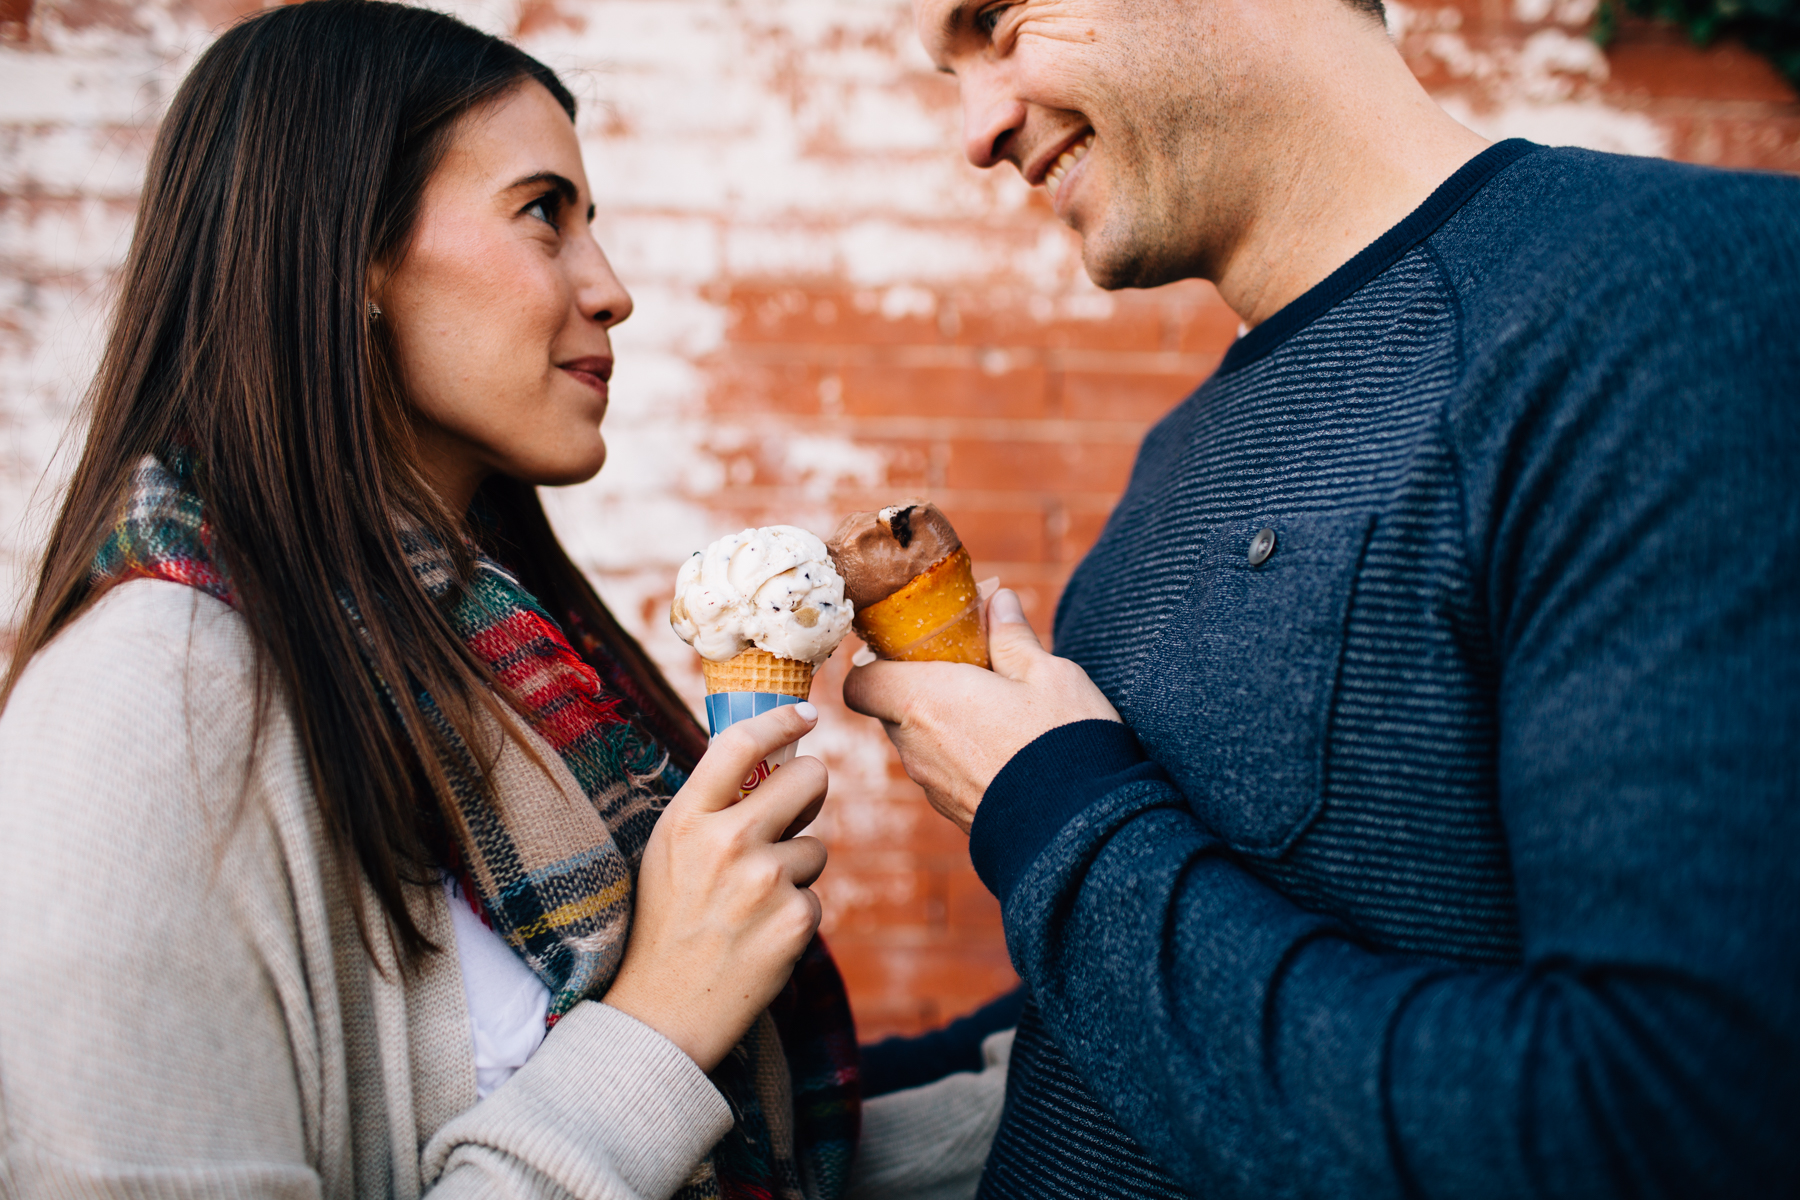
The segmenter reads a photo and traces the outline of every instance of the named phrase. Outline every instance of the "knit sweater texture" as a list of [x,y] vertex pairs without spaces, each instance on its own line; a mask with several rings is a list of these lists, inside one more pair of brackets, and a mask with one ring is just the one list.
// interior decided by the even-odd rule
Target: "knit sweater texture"
[[[632,1200],[671,1196],[732,1123],[729,1106],[705,1075],[674,1043],[622,1012],[589,1000],[575,1005],[513,1078],[477,1104],[470,1027],[443,889],[424,885],[412,896],[414,916],[441,951],[404,970],[380,927],[380,903],[366,889],[362,900],[375,922],[375,955],[366,952],[335,868],[293,728],[279,699],[267,707],[260,743],[250,755],[256,700],[251,642],[242,618],[218,601],[180,584],[143,580],[118,585],[31,661],[0,720],[0,1196],[96,1198],[525,1196]],[[570,805],[588,802],[557,754],[539,742],[541,769],[509,742],[493,769],[501,801],[551,787]]]
[[1032,996],[1021,1019],[983,1198],[1794,1195],[1800,1152],[1800,616],[1800,181],[1506,142],[1485,151],[1358,257],[1237,343],[1216,374],[1149,433],[1122,501],[1060,602],[1054,647],[1084,667],[1125,718],[1055,729],[1018,753],[989,787],[971,830],[974,865],[1002,902],[1009,951]]

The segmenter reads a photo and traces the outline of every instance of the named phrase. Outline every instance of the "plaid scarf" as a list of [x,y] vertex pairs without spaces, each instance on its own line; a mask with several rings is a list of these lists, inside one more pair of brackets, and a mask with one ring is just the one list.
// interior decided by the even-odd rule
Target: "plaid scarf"
[[[635,874],[655,820],[686,778],[652,736],[628,717],[628,700],[601,682],[629,674],[598,638],[582,636],[584,656],[506,567],[478,551],[472,578],[457,580],[449,554],[430,534],[404,529],[400,542],[419,584],[440,605],[465,643],[526,706],[532,727],[558,754],[592,804],[515,804],[500,812],[481,790],[474,758],[428,693],[416,695],[420,711],[450,751],[446,765],[455,799],[452,869],[479,903],[479,915],[515,949],[550,991],[550,1025],[583,999],[600,997],[616,974],[629,935]],[[821,940],[813,940],[787,987],[711,1077],[734,1112],[734,1125],[677,1195],[678,1200],[834,1200],[842,1191],[860,1122],[856,1042],[843,982]],[[219,561],[187,453],[141,459],[119,517],[96,557],[91,576],[96,589],[140,576],[182,583],[235,606],[230,578]],[[344,597],[347,618],[360,625],[354,604]]]

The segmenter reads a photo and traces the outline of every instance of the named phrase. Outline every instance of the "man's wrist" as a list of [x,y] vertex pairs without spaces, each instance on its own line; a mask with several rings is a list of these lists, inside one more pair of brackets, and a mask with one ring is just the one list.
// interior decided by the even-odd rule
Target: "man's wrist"
[[982,882],[1005,904],[1016,881],[1065,826],[1100,797],[1128,783],[1167,779],[1159,767],[1150,762],[1128,727],[1117,721],[1093,719],[1062,725],[1039,736],[1013,756],[988,785],[970,828],[970,855]]

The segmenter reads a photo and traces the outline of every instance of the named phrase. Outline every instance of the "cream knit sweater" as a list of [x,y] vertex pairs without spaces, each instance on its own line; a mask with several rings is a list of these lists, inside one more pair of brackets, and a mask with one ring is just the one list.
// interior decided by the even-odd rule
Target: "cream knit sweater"
[[[409,974],[387,948],[371,963],[326,853],[302,757],[281,703],[272,704],[257,756],[249,756],[254,701],[251,645],[241,619],[224,605],[178,584],[137,580],[117,587],[31,662],[0,721],[0,1196],[240,1197],[395,1196],[668,1197],[731,1124],[727,1104],[695,1064],[661,1035],[615,1009],[586,1001],[558,1023],[528,1065],[477,1105],[470,1036],[455,946],[441,888],[419,888],[414,910],[441,951]],[[555,786],[582,803],[575,781],[547,747],[548,778],[514,748],[497,765],[499,792]]]

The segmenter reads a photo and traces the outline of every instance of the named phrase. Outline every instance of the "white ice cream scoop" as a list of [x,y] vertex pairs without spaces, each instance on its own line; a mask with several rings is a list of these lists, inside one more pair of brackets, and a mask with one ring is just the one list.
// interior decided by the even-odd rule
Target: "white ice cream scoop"
[[753,646],[775,656],[818,665],[830,656],[850,628],[853,610],[844,596],[844,586],[821,539],[799,527],[780,525],[747,529],[721,538],[689,558],[679,571],[670,616],[672,628],[706,660],[724,662]]

